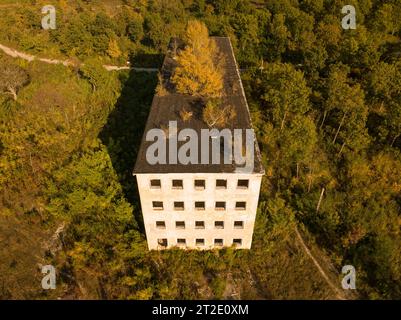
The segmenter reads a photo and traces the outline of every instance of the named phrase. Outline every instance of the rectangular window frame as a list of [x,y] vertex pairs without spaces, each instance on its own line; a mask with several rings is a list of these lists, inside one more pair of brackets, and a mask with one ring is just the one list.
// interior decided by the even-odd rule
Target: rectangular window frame
[[[246,201],[236,201],[235,204],[235,210],[240,211],[245,211],[247,207],[247,205]],[[241,205],[244,204],[244,206]]]
[[[150,182],[150,189],[161,189],[161,180],[159,179],[151,179]],[[154,181],[158,181],[158,184],[154,185],[153,186],[153,182],[156,182]]]
[[[201,230],[199,229],[205,229],[205,221],[195,221],[195,229]],[[199,226],[196,224],[201,223],[201,225]]]
[[158,247],[163,248],[167,248],[168,246],[168,239],[166,238],[161,238],[157,239],[157,241]]
[[166,225],[165,221],[156,221],[155,224],[157,229],[166,229]]
[[214,224],[214,228],[217,229],[224,229],[224,221],[215,221]]
[[[227,189],[227,179],[216,179],[216,189],[220,190],[224,190]],[[222,185],[219,185],[219,183],[221,184],[222,181],[225,183]]]
[[241,247],[243,244],[242,238],[234,238],[233,241],[233,245],[236,247]]
[[[177,211],[184,211],[185,209],[185,205],[184,201],[174,201],[174,210]],[[182,204],[182,206],[180,205],[177,204]]]
[[[237,184],[237,189],[240,189],[245,190],[249,189],[249,179],[238,179]],[[244,184],[245,180],[246,181],[246,185],[242,185],[240,184]]]
[[185,221],[176,221],[175,224],[175,228],[180,230],[184,230],[186,227]]
[[[152,201],[152,206],[153,210],[160,211],[164,210],[164,205],[163,201]],[[161,204],[160,206],[158,205]]]
[[203,238],[196,238],[195,241],[195,245],[198,246],[205,246],[205,239]]
[[216,201],[215,204],[215,210],[218,211],[225,211],[226,209],[226,202],[224,201]]
[[[244,221],[237,220],[239,221],[234,221],[234,225],[233,223],[234,229],[244,229]],[[240,225],[236,225],[237,223],[241,223]]]
[[[194,207],[196,211],[204,211],[205,209],[205,201],[195,201]],[[203,206],[200,206],[198,205],[203,204]]]
[[183,180],[181,179],[173,179],[172,182],[172,189],[177,190],[182,190],[183,188]]
[[205,190],[206,188],[206,183],[205,179],[195,179],[194,182],[194,189],[197,190],[202,191],[200,190]]

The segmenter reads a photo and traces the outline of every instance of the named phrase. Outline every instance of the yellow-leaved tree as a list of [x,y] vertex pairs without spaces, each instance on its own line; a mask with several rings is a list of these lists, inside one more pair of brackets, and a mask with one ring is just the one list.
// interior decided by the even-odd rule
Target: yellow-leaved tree
[[213,62],[218,54],[215,42],[209,37],[207,28],[204,23],[192,19],[188,24],[184,38],[186,45],[185,49],[181,50],[177,57],[177,61],[178,65],[175,70],[172,80],[176,87],[177,92],[194,96],[209,97],[218,97],[222,95],[223,85],[223,72],[221,68]]

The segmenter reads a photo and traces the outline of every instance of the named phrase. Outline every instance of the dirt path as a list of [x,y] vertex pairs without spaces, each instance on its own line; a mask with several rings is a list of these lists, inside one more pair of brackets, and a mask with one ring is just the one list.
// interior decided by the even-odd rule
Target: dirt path
[[[35,60],[40,61],[44,63],[51,64],[61,64],[65,66],[73,66],[77,64],[69,60],[50,59],[46,58],[39,58],[33,55],[21,52],[6,46],[0,44],[0,48],[5,54],[14,58],[19,58],[31,62]],[[122,66],[106,65],[102,66],[108,71],[132,70],[143,72],[158,72],[158,68],[148,68],[134,67]]]
[[0,9],[3,8],[7,8],[20,6],[20,4],[0,4]]
[[337,298],[341,300],[347,300],[344,294],[339,290],[337,286],[334,285],[320,265],[304,242],[304,241],[297,227],[295,227],[295,231],[298,239],[301,245],[306,253],[311,259],[315,265],[319,272],[323,277],[328,285],[332,288],[335,293]]

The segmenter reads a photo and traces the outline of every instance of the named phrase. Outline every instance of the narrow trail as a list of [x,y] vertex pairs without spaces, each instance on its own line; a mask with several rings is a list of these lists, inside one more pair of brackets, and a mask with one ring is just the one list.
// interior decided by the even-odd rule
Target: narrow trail
[[[44,63],[51,64],[61,64],[65,66],[75,66],[78,64],[70,60],[49,59],[47,58],[39,58],[33,55],[28,54],[11,48],[0,44],[0,48],[5,54],[14,58],[19,58],[31,62],[35,60],[40,61]],[[140,72],[158,72],[158,68],[152,68],[132,67],[124,66],[106,65],[102,66],[108,71],[132,70]]]
[[322,275],[326,282],[332,289],[335,292],[337,299],[343,300],[347,300],[343,293],[339,290],[337,286],[334,285],[327,275],[318,262],[312,254],[309,249],[304,242],[304,241],[297,227],[295,227],[295,231],[298,239],[301,245],[306,253],[311,259],[315,265],[321,275]]
[[21,6],[18,4],[13,4],[9,3],[11,4],[0,4],[0,9],[3,8],[7,8]]

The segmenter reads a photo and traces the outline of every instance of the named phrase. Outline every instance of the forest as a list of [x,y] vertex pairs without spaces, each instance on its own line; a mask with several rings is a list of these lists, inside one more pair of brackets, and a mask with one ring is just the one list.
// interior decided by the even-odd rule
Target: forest
[[[0,4],[0,44],[38,57],[70,61],[68,66],[13,58],[0,50],[0,299],[356,299],[401,299],[401,2],[397,0],[31,0],[21,1],[3,0]],[[183,36],[189,21],[195,19],[204,22],[212,36],[228,36],[233,44],[266,172],[263,179],[252,250],[185,251],[176,249],[160,252],[148,251],[135,179],[132,174],[149,109],[159,81],[157,72],[131,70],[107,71],[103,65],[131,66],[139,68],[160,68],[171,38]],[[42,290],[40,266],[49,264],[57,268],[57,289]],[[57,27],[53,30],[43,30],[41,8],[50,2],[56,7]],[[355,266],[357,290],[343,290],[341,269],[345,265]],[[342,10],[346,4],[356,7],[356,29],[342,29]],[[323,277],[304,248],[304,242],[328,277]]]

